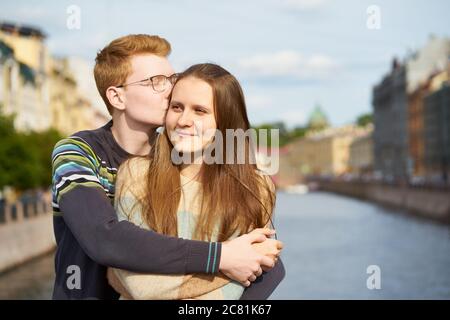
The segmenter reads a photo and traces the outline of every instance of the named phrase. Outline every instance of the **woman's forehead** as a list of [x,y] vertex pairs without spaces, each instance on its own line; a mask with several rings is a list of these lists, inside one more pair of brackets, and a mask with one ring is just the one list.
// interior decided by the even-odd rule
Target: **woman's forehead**
[[212,104],[213,94],[212,88],[206,81],[196,78],[192,77],[188,77],[179,80],[176,84],[173,89],[172,95],[172,99],[182,103],[203,104],[198,102],[201,101],[205,104]]

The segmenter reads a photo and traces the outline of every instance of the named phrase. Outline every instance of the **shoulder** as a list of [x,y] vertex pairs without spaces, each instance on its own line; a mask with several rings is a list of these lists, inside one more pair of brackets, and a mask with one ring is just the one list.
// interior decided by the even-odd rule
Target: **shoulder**
[[105,127],[106,126],[93,130],[85,130],[77,132],[66,138],[62,139],[55,144],[52,155],[52,159],[53,161],[60,157],[64,158],[69,157],[84,157],[86,158],[95,165],[98,164],[98,157],[95,149],[96,143]]
[[124,162],[119,168],[118,173],[118,178],[119,176],[123,179],[132,180],[138,180],[144,177],[149,168],[150,160],[146,157],[132,157]]
[[132,157],[124,162],[119,168],[117,175],[116,182],[116,188],[122,190],[125,188],[135,194],[139,194],[143,189],[145,185],[145,178],[149,168],[150,160],[146,157]]
[[78,137],[74,136],[70,136],[57,142],[54,147],[52,154],[52,166],[55,168],[67,163],[76,163],[77,165],[89,167],[94,168],[98,167],[99,163],[98,158],[93,150],[89,144],[84,140]]

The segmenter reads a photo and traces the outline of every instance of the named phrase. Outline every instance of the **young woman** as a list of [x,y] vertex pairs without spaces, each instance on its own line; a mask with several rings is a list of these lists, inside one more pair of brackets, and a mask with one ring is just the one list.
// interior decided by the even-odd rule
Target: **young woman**
[[[212,64],[199,64],[191,67],[179,75],[172,92],[166,118],[164,131],[159,136],[148,157],[132,158],[122,165],[117,176],[115,206],[120,220],[127,220],[160,233],[190,239],[216,241],[225,241],[259,228],[270,226],[275,200],[274,186],[270,178],[259,171],[254,161],[254,149],[247,135],[243,139],[244,148],[239,147],[239,143],[230,143],[225,132],[229,129],[245,131],[250,129],[243,93],[236,78],[220,66]],[[140,274],[118,269],[110,269],[108,273],[110,281],[116,289],[120,287],[122,298],[145,299],[239,299],[245,287],[223,276],[211,275],[172,275]],[[258,250],[268,255],[278,256],[281,245],[275,251],[268,243],[275,240],[269,239],[260,244]],[[216,256],[215,248],[211,245],[211,260]],[[207,162],[207,154],[216,160]]]

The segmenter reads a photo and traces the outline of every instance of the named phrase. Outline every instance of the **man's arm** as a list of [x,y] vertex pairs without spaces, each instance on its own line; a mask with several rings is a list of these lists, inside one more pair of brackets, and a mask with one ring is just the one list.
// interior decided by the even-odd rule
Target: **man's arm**
[[[104,191],[99,188],[82,186],[77,186],[62,196],[59,202],[59,206],[65,222],[83,249],[90,258],[102,265],[129,270],[137,272],[173,274],[200,273],[209,273],[216,270],[221,253],[221,244],[190,240],[166,236],[155,232],[143,229],[127,221],[118,221],[115,211]],[[209,270],[206,269],[209,261]]]
[[269,271],[264,273],[259,277],[248,287],[244,291],[243,295],[241,296],[241,300],[265,300],[269,298],[269,297],[284,278],[285,276],[285,268],[280,258],[273,268]]

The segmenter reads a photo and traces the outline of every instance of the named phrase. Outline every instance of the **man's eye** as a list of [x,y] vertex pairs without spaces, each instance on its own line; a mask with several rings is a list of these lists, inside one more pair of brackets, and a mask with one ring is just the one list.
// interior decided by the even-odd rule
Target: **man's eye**
[[163,83],[164,83],[165,79],[164,77],[155,77],[157,78],[153,78],[153,80],[152,80],[154,84],[155,85],[159,85]]
[[177,111],[181,110],[181,107],[177,105],[173,105],[172,104],[171,109]]

